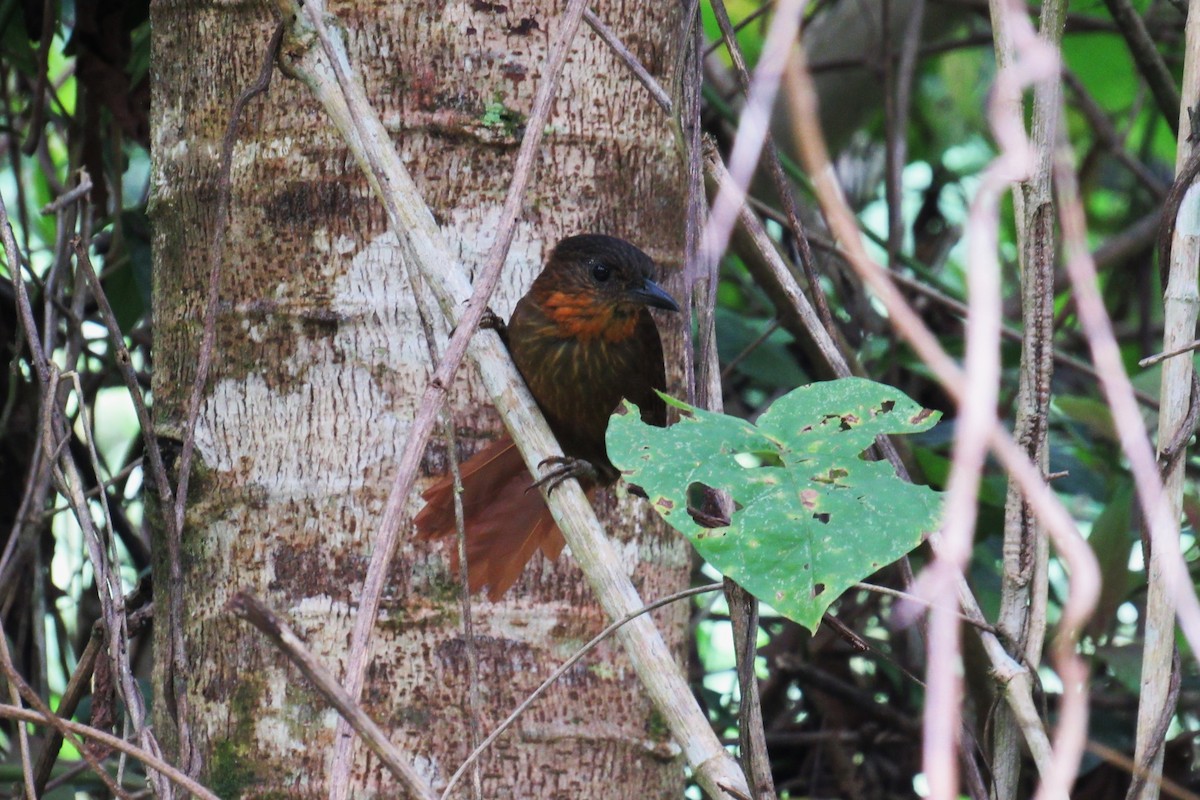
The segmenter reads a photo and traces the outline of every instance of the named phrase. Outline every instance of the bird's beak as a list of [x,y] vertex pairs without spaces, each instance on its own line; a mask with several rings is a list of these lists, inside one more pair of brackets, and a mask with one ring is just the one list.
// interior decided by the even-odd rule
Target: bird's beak
[[654,282],[647,279],[641,288],[633,290],[629,294],[633,300],[652,307],[678,312],[679,308],[675,300],[667,292]]

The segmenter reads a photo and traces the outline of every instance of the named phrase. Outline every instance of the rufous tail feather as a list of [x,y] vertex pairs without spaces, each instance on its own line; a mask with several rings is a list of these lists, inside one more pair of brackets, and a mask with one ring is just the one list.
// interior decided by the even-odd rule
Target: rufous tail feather
[[[517,580],[538,548],[551,560],[557,558],[565,542],[540,493],[530,488],[534,481],[512,439],[505,436],[488,445],[460,466],[469,585],[472,593],[488,585],[488,600],[497,601]],[[448,474],[426,490],[422,495],[426,505],[415,518],[418,540],[449,539],[451,568],[456,575],[458,570],[458,549],[454,539],[456,531],[452,476]]]

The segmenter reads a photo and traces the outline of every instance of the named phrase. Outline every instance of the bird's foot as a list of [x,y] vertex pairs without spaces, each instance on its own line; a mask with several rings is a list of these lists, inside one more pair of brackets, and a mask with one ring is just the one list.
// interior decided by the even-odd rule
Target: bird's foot
[[484,311],[479,324],[479,330],[489,329],[494,330],[500,335],[504,337],[507,331],[507,323],[489,307]]
[[573,478],[583,483],[588,482],[593,483],[597,482],[599,474],[595,466],[590,462],[584,459],[563,456],[547,458],[540,463],[539,467],[551,466],[551,469],[531,485],[528,489],[545,488],[547,495],[565,481]]

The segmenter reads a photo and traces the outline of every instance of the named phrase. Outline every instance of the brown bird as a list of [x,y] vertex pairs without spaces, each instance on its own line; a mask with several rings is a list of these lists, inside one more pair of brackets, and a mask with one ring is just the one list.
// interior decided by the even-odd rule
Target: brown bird
[[[653,262],[644,252],[624,240],[602,235],[580,235],[561,240],[529,291],[518,303],[506,328],[497,325],[518,368],[567,457],[535,484],[512,440],[506,435],[489,444],[460,467],[470,589],[475,591],[487,584],[489,599],[496,601],[517,579],[538,547],[550,560],[558,557],[565,541],[535,485],[544,484],[550,488],[573,476],[592,497],[596,488],[613,484],[619,475],[606,454],[604,437],[610,416],[624,397],[637,405],[646,423],[663,426],[666,420],[665,404],[653,391],[666,389],[661,340],[649,307],[679,311],[674,299],[652,280]],[[423,493],[426,504],[415,520],[419,539],[439,539],[456,533],[452,479],[448,474]],[[451,564],[457,570],[457,548],[451,548]]]

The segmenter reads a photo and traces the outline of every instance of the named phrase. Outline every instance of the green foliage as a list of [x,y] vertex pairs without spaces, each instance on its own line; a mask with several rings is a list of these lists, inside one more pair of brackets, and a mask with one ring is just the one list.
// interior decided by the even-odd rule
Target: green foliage
[[[932,490],[900,480],[887,462],[863,460],[862,455],[879,435],[923,432],[935,424],[940,414],[925,410],[897,389],[863,379],[850,378],[801,387],[778,399],[754,424],[668,400],[681,411],[681,421],[665,429],[644,424],[630,403],[611,420],[607,441],[610,457],[628,482],[643,487],[656,511],[686,536],[712,565],[784,615],[814,630],[826,610],[845,589],[910,551],[936,525],[940,499]],[[736,506],[727,525],[714,527],[702,517],[713,514],[705,505],[707,487],[728,491]]]

